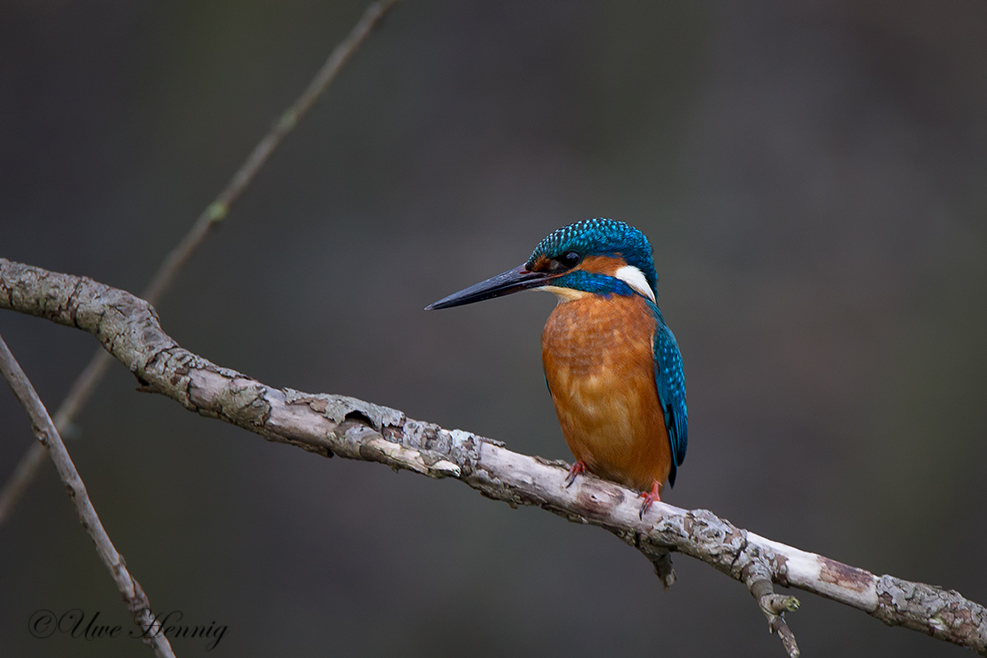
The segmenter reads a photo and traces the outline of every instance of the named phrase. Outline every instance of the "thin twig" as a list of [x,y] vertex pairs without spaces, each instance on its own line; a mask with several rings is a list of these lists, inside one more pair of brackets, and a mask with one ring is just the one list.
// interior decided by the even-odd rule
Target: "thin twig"
[[30,417],[35,435],[48,451],[62,481],[66,486],[76,508],[80,521],[95,543],[97,552],[109,571],[142,633],[143,640],[161,658],[174,658],[174,654],[166,637],[155,624],[155,620],[147,597],[140,585],[127,569],[123,556],[118,553],[106,532],[88,496],[86,488],[47,411],[31,383],[10,351],[4,340],[0,335],[0,369],[17,398]]
[[341,69],[398,0],[383,0],[370,5],[345,39],[336,46],[323,66],[295,102],[283,112],[270,131],[256,146],[220,194],[201,214],[189,232],[167,257],[145,292],[144,298],[153,305],[171,282],[178,271],[197,250],[207,236],[226,216],[232,203],[239,198],[274,151],[337,76]]
[[[345,64],[399,0],[381,0],[370,5],[345,39],[336,46],[327,60],[295,102],[283,112],[267,134],[262,138],[214,201],[208,205],[176,247],[167,255],[142,295],[153,306],[170,286],[179,271],[227,215],[231,206],[243,193],[272,154],[334,80]],[[104,350],[98,350],[74,383],[55,416],[56,427],[62,432],[86,403],[104,375],[111,358]],[[0,491],[0,526],[5,521],[44,463],[44,451],[42,445],[34,442],[21,458],[13,475]]]
[[794,610],[798,600],[773,593],[773,584],[811,592],[865,612],[887,624],[905,627],[987,654],[987,609],[954,591],[871,572],[776,542],[735,526],[706,510],[686,510],[657,502],[642,520],[636,492],[589,475],[568,489],[564,485],[569,465],[511,452],[496,441],[408,418],[402,412],[340,395],[310,394],[267,386],[243,374],[216,365],[184,349],[162,331],[152,307],[130,294],[86,279],[0,260],[0,306],[90,332],[136,376],[142,390],[168,396],[192,411],[239,426],[274,442],[287,443],[315,453],[381,463],[436,478],[456,478],[489,498],[516,505],[536,505],[572,521],[596,525],[611,532],[651,560],[662,579],[671,572],[666,553],[674,551],[699,559],[748,587],[790,656],[797,655],[798,647],[781,613]]

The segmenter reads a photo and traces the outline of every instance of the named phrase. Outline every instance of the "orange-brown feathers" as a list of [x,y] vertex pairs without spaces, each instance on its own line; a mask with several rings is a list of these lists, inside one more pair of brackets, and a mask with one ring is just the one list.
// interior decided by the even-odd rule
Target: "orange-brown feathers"
[[575,269],[607,275],[613,277],[620,268],[626,266],[626,262],[623,258],[611,256],[586,256]]
[[[542,354],[546,376],[566,442],[576,459],[583,461],[592,473],[642,491],[649,491],[656,481],[662,487],[671,469],[671,449],[656,388],[652,340],[655,329],[655,319],[646,302],[639,296],[585,294],[560,303],[549,318],[542,335]],[[580,269],[609,274],[625,264],[621,259],[605,257],[587,257],[580,263]]]

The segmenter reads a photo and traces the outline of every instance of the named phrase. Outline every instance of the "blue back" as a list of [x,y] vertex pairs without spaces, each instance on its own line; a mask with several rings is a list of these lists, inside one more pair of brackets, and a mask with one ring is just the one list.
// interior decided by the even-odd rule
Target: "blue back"
[[651,304],[656,320],[656,328],[654,338],[655,376],[659,398],[663,411],[672,451],[672,466],[669,476],[669,484],[674,486],[677,467],[683,463],[687,448],[688,438],[686,392],[682,359],[675,337],[665,323],[657,306]]

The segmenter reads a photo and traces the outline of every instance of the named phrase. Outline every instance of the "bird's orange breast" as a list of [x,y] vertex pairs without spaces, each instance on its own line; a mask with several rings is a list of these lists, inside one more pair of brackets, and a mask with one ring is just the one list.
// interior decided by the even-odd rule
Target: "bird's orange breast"
[[642,297],[613,295],[608,298],[587,294],[576,299],[559,303],[546,323],[542,338],[542,357],[546,376],[565,439],[575,458],[583,461],[594,474],[642,491],[649,491],[656,481],[662,487],[671,469],[671,449],[655,382],[653,348],[655,319]]

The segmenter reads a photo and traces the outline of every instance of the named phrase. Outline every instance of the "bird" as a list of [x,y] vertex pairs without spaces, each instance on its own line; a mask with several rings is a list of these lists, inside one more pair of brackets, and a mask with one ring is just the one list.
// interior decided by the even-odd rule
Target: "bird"
[[604,218],[581,220],[558,229],[541,240],[524,264],[445,297],[424,310],[444,309],[487,300],[525,290],[553,292],[558,301],[542,332],[542,356],[545,378],[565,440],[575,460],[564,483],[568,489],[585,471],[638,491],[643,499],[639,514],[642,520],[654,501],[659,501],[666,481],[674,487],[678,467],[684,462],[688,440],[686,393],[683,364],[678,344],[657,306],[657,277],[650,243],[641,231],[621,221]]

